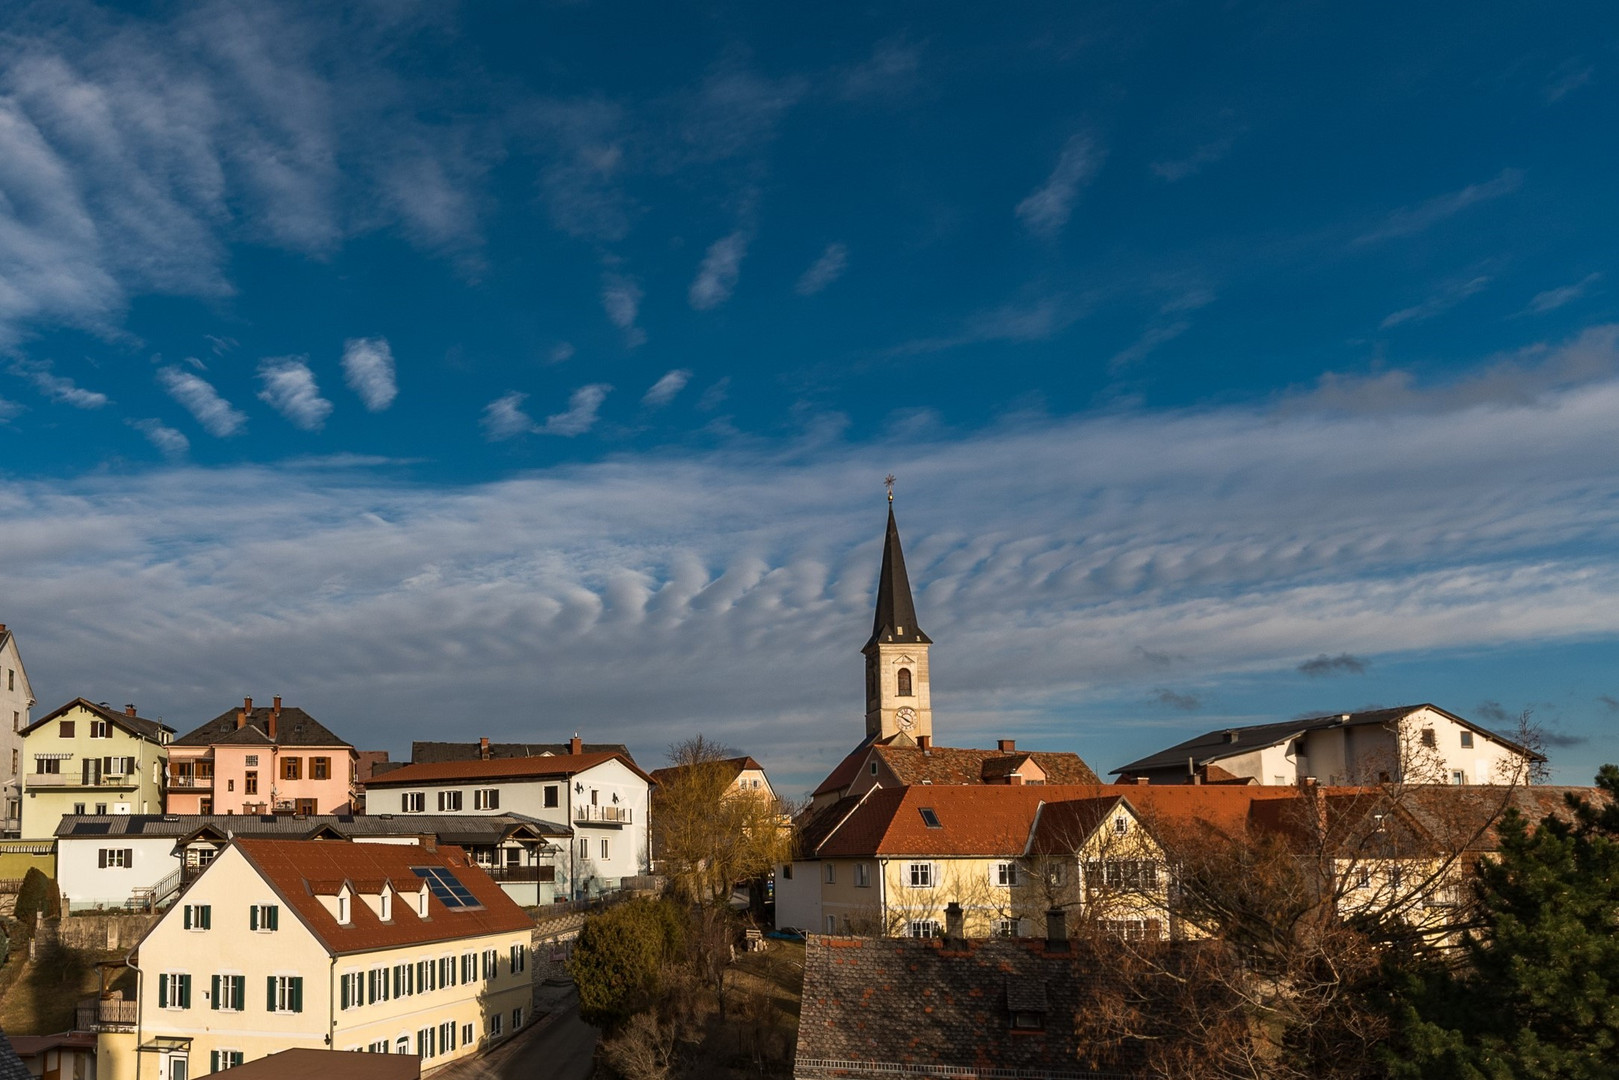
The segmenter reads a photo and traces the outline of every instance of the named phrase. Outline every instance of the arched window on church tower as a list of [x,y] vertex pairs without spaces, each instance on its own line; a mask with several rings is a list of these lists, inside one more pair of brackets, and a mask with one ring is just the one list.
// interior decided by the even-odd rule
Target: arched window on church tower
[[897,692],[898,696],[912,696],[913,692],[912,687],[912,675],[910,670],[905,668],[900,668],[897,673]]

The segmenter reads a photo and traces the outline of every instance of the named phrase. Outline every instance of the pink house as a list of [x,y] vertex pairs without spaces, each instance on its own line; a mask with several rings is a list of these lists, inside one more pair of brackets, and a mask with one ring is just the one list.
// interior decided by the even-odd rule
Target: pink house
[[270,708],[254,706],[251,698],[245,698],[243,706],[226,712],[170,743],[169,774],[165,808],[171,814],[257,814],[282,813],[321,814],[348,813],[353,807],[357,751],[299,708],[284,708],[278,695]]

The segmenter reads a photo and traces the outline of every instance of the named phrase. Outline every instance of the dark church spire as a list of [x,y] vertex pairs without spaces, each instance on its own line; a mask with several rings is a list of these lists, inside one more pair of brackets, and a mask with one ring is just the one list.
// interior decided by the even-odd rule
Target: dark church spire
[[877,592],[873,634],[865,647],[869,648],[880,642],[931,643],[931,639],[919,629],[896,522],[892,506],[892,490],[890,486],[888,521]]

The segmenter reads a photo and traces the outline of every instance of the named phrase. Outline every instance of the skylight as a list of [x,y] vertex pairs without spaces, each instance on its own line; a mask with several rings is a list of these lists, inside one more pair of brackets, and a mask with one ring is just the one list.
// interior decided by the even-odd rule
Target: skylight
[[432,893],[447,909],[458,909],[482,906],[467,888],[451,871],[437,867],[412,867],[412,872],[425,881]]
[[933,808],[924,807],[920,809],[920,813],[926,827],[932,829],[942,828],[941,822]]

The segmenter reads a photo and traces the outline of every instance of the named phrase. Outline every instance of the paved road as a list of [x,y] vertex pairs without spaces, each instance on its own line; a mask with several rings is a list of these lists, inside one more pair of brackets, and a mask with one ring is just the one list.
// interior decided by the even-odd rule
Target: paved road
[[592,1074],[594,1054],[599,1032],[579,1019],[576,1001],[571,1001],[540,1029],[528,1031],[508,1044],[478,1059],[449,1067],[435,1074],[433,1080],[589,1080]]

